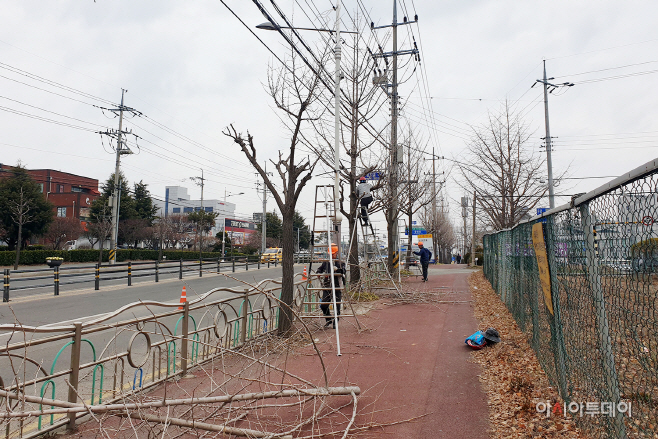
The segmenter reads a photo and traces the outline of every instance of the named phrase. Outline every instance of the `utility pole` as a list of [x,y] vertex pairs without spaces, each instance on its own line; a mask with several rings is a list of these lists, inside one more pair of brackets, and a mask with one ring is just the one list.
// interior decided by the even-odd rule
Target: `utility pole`
[[545,116],[545,125],[546,137],[545,139],[546,145],[547,162],[548,172],[549,205],[551,209],[555,207],[554,194],[554,189],[552,167],[552,149],[550,131],[549,123],[548,100],[548,92],[546,68],[546,64],[544,59],[543,72],[544,98]]
[[473,196],[472,219],[472,229],[471,252],[471,267],[475,266],[475,244],[476,222],[476,206],[477,196],[475,190]]
[[461,247],[461,252],[462,260],[465,260],[465,256],[467,243],[467,220],[468,214],[467,210],[469,202],[468,196],[463,196],[465,197],[461,197],[462,214],[463,222],[463,241]]
[[552,210],[555,206],[552,164],[552,138],[550,134],[548,102],[548,94],[552,92],[559,87],[565,86],[570,87],[574,85],[573,83],[565,83],[557,85],[547,82],[554,79],[553,77],[547,79],[546,66],[546,62],[544,59],[543,64],[543,80],[538,80],[533,84],[533,88],[538,82],[543,84],[545,116],[545,133],[546,131],[545,144],[547,157],[548,179],[549,201],[549,206]]
[[116,139],[116,157],[114,179],[114,187],[113,194],[111,199],[112,217],[113,226],[111,232],[111,245],[109,259],[110,264],[116,263],[116,257],[120,203],[120,163],[121,155],[133,154],[130,148],[124,143],[123,139],[124,135],[132,134],[132,131],[123,131],[123,118],[124,112],[129,112],[135,115],[142,114],[133,108],[124,106],[124,95],[128,91],[122,88],[122,96],[119,108],[105,108],[101,107],[101,109],[110,111],[119,115],[119,131],[111,130],[97,133]]
[[[261,254],[264,254],[267,248],[266,243],[266,216],[267,212],[266,208],[267,204],[267,186],[263,183],[263,210],[261,226],[261,235],[262,233],[261,242]],[[267,165],[266,161],[264,165],[264,170],[266,175],[274,175],[266,171]]]
[[[391,207],[389,217],[386,221],[394,226],[389,229],[388,244],[388,258],[390,267],[393,268],[393,260],[399,257],[398,249],[399,243],[398,217],[399,213],[398,202],[398,164],[403,161],[403,154],[398,151],[397,131],[398,113],[398,103],[399,99],[398,90],[398,55],[414,55],[419,62],[418,50],[414,40],[414,49],[398,51],[397,30],[398,26],[416,23],[418,20],[417,14],[411,22],[405,16],[403,23],[398,23],[397,14],[397,0],[393,0],[393,20],[391,25],[375,27],[371,22],[371,29],[376,29],[392,27],[393,39],[393,52],[384,53],[380,47],[380,52],[372,55],[375,58],[383,58],[385,61],[388,57],[392,57],[392,81],[390,85],[392,91],[389,95],[391,99],[391,142],[389,176],[388,182],[391,199]],[[383,78],[376,78],[372,81],[380,85]]]
[[205,213],[203,203],[204,182],[205,180],[203,174],[203,169],[201,169],[201,177],[189,177],[196,184],[201,187],[200,212],[201,212],[199,225],[197,226],[199,233],[199,252],[200,260],[202,260],[202,253],[203,233],[203,229],[205,221]]

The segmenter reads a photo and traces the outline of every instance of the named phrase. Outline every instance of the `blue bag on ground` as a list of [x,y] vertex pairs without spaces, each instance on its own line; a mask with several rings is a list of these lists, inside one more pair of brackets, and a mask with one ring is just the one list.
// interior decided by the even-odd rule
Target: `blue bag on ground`
[[474,349],[479,349],[485,346],[487,342],[482,333],[482,332],[478,331],[473,334],[465,339],[465,343]]

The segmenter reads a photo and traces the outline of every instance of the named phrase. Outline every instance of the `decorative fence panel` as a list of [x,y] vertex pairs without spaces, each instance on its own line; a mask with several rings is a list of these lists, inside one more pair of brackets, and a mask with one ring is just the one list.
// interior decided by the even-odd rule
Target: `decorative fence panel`
[[[183,304],[145,301],[129,304],[112,313],[78,323],[32,327],[18,325],[0,325],[0,330],[9,340],[0,347],[0,404],[22,411],[28,405],[34,406],[34,398],[44,398],[38,409],[52,409],[47,400],[75,402],[81,400],[90,405],[109,404],[173,378],[185,376],[191,367],[210,361],[224,349],[234,349],[255,338],[277,329],[279,316],[280,281],[266,280],[252,287],[214,289]],[[34,437],[67,424],[72,427],[78,418],[88,413],[48,414],[35,418],[5,420],[0,438]],[[295,303],[302,303],[305,283],[297,277],[295,281]]]

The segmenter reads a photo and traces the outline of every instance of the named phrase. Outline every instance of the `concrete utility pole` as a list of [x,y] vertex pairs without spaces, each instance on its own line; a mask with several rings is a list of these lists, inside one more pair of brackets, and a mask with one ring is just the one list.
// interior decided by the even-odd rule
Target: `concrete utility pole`
[[[547,158],[548,178],[549,201],[549,205],[551,209],[555,207],[555,202],[552,163],[552,138],[550,134],[548,102],[548,94],[559,87],[564,87],[562,86],[570,87],[575,84],[567,82],[558,85],[547,82],[554,79],[553,77],[547,79],[546,66],[546,62],[544,59],[543,64],[543,80],[536,80],[533,86],[538,82],[543,84],[544,90],[545,125],[545,131],[546,133],[545,142]],[[549,87],[552,89],[549,91]]]
[[111,130],[97,133],[116,139],[116,149],[115,147],[116,156],[114,180],[114,188],[111,201],[112,216],[113,226],[111,230],[111,244],[109,260],[110,264],[114,264],[116,260],[116,256],[118,232],[119,215],[120,207],[120,161],[121,155],[132,154],[132,152],[127,145],[124,144],[123,137],[125,135],[131,134],[131,132],[123,131],[123,118],[124,112],[129,112],[135,115],[142,114],[133,108],[124,106],[124,95],[128,91],[122,88],[122,96],[119,108],[105,108],[101,107],[101,109],[110,111],[119,115],[119,127],[118,131]]
[[546,139],[545,137],[547,158],[548,176],[549,202],[550,209],[555,208],[554,193],[554,189],[552,167],[552,149],[550,131],[549,123],[548,100],[548,90],[546,68],[546,64],[544,59],[543,79],[544,91],[545,122]]
[[[397,14],[397,0],[393,0],[393,23],[389,26],[382,26],[376,27],[371,22],[371,29],[376,29],[392,27],[393,39],[393,51],[388,53],[381,52],[373,55],[374,58],[385,58],[392,57],[392,81],[390,86],[392,91],[390,95],[391,101],[391,143],[389,177],[388,181],[391,198],[391,207],[389,221],[394,223],[388,238],[389,256],[389,262],[398,256],[399,241],[398,218],[399,213],[398,202],[398,164],[403,161],[403,154],[398,151],[397,131],[398,113],[398,103],[399,99],[398,90],[398,55],[415,55],[419,61],[418,54],[418,50],[414,41],[414,49],[398,51],[397,31],[398,25],[404,25],[416,23],[419,17],[415,16],[413,21],[409,21],[405,16],[403,23],[398,23]],[[381,84],[381,78],[376,78],[373,82]]]
[[[261,232],[262,236],[261,243],[261,254],[265,253],[267,248],[266,243],[266,216],[267,212],[266,208],[267,204],[267,187],[263,181],[263,210],[261,226]],[[272,173],[268,173],[266,169],[267,169],[267,162],[265,162],[264,167],[264,171],[266,175],[273,175]]]
[[194,181],[197,185],[201,187],[200,212],[201,210],[201,221],[198,226],[199,230],[199,246],[200,260],[202,260],[202,253],[203,233],[203,229],[205,213],[203,203],[204,182],[205,180],[203,174],[203,169],[201,169],[201,177],[191,177],[190,180]]
[[472,218],[472,229],[471,252],[471,267],[475,266],[475,244],[476,222],[476,206],[477,196],[475,190],[473,195]]

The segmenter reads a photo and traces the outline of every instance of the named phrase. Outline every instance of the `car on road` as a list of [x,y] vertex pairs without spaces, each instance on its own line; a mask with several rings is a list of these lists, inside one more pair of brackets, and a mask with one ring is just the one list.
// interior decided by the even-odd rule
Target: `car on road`
[[282,248],[267,248],[261,256],[260,263],[275,262],[282,262]]

